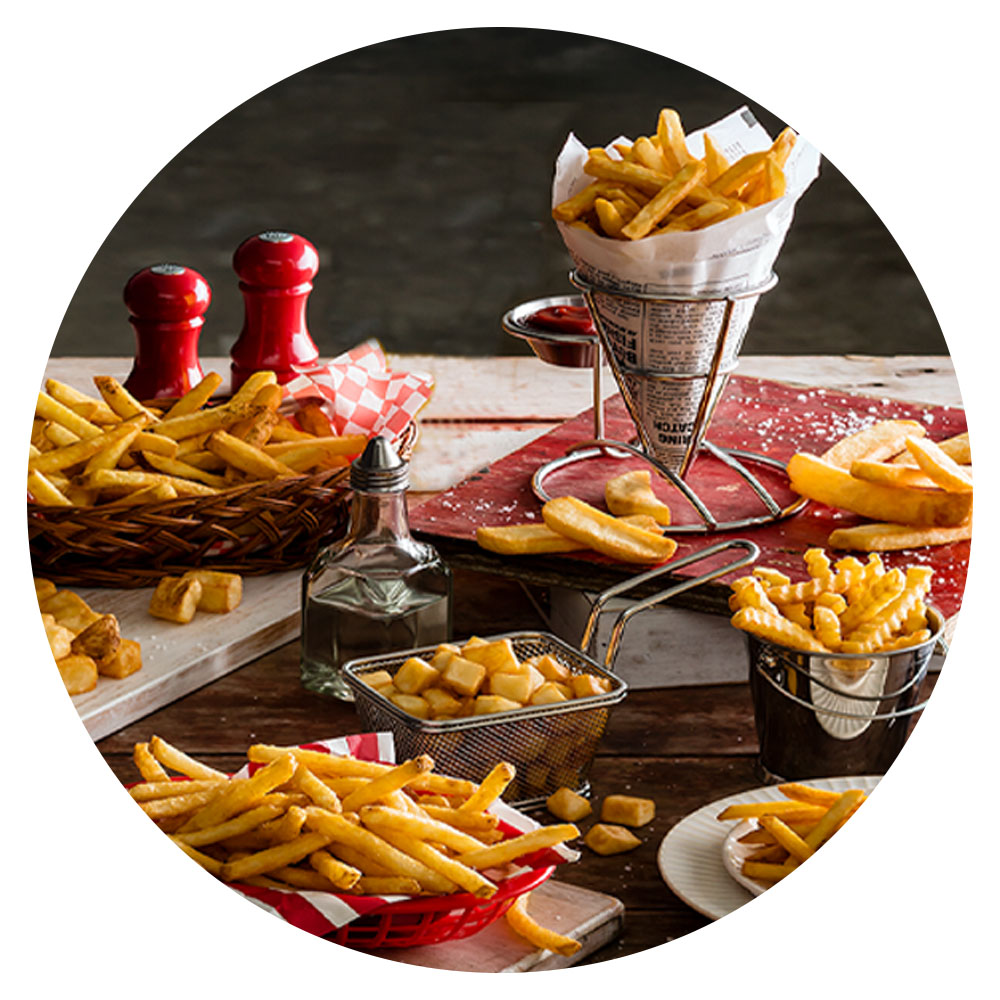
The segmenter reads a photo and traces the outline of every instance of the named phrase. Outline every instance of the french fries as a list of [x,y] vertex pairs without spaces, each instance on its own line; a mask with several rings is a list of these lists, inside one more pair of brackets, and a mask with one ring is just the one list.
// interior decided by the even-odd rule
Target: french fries
[[50,378],[37,400],[27,481],[28,502],[41,506],[138,505],[213,494],[252,482],[346,468],[351,458],[363,450],[367,438],[356,434],[338,436],[319,405],[307,404],[293,417],[305,431],[277,412],[282,392],[272,371],[253,374],[229,401],[208,405],[222,381],[218,374],[209,374],[163,414],[135,399],[111,376],[95,376],[99,397],[92,397]]
[[802,453],[795,454],[787,465],[792,488],[802,496],[873,519],[873,523],[835,529],[828,538],[830,548],[871,552],[910,549],[971,539],[973,486],[968,433],[963,433],[939,442],[930,441],[923,426],[912,420],[883,420],[846,437],[819,456]]
[[868,797],[862,790],[852,789],[839,793],[796,783],[789,783],[777,786],[786,797],[782,800],[733,804],[722,811],[717,818],[720,822],[752,820],[755,829],[739,838],[741,843],[760,845],[760,849],[743,861],[741,867],[742,875],[770,884],[779,881],[810,857],[838,831]]
[[[134,745],[134,760],[144,780],[130,789],[131,798],[186,854],[221,880],[265,884],[273,888],[370,894],[447,894],[464,891],[486,900],[497,893],[497,881],[486,874],[523,855],[577,837],[578,829],[570,824],[539,827],[494,843],[498,818],[484,810],[511,767],[501,762],[484,786],[433,773],[433,761],[426,757],[388,765],[297,748],[260,745],[249,749],[247,758],[267,758],[266,764],[247,778],[231,777],[189,756],[155,735],[148,742]],[[455,793],[457,807],[420,806],[434,791],[416,788],[417,780]],[[355,784],[353,793],[341,802],[330,788],[331,775],[350,775]],[[515,921],[518,931],[534,942],[538,932],[526,921]],[[171,781],[166,768],[176,771],[192,780]],[[304,790],[310,801],[298,804]]]
[[796,137],[790,129],[785,129],[767,150],[751,153],[730,164],[708,133],[704,138],[704,157],[698,160],[689,152],[679,114],[666,107],[658,116],[655,134],[639,137],[631,144],[617,144],[614,157],[602,148],[591,149],[583,171],[596,180],[551,210],[554,220],[587,229],[605,237],[626,241],[646,238],[664,233],[701,229],[783,196],[786,185],[784,167]]
[[[871,553],[867,565],[850,555],[830,566],[828,557],[821,549],[810,549],[804,556],[811,579],[797,584],[782,582],[787,578],[763,568],[754,571],[763,576],[743,577],[731,583],[730,607],[734,612],[730,622],[736,627],[774,643],[803,652],[860,654],[884,652],[926,642],[931,638],[925,607],[933,573],[929,567],[918,566],[887,571],[877,553]],[[871,661],[840,659],[828,661],[844,670],[867,669]],[[800,621],[790,620],[793,613],[801,617]]]

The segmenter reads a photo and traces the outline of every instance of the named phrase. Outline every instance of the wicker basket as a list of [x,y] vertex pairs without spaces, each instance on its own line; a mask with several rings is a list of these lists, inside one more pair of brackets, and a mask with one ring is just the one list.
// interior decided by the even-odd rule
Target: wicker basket
[[[247,484],[209,496],[182,498],[139,506],[51,507],[27,504],[27,523],[33,572],[58,584],[130,588],[152,586],[163,576],[201,567],[255,576],[305,565],[319,547],[344,534],[348,519],[348,468],[313,474]],[[417,425],[411,422],[396,445],[402,457],[410,459],[417,436]]]

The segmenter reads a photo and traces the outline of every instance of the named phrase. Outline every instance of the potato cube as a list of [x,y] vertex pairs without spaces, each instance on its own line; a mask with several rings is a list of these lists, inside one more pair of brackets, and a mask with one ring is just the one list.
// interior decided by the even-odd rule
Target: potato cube
[[461,650],[458,646],[448,643],[443,643],[436,648],[435,653],[430,662],[431,666],[439,672],[444,670],[450,660],[454,656],[461,656]]
[[570,682],[575,698],[582,698],[607,693],[606,680],[593,674],[585,673],[573,675]]
[[547,654],[538,658],[535,666],[545,679],[551,681],[565,681],[573,675],[570,669],[559,661],[552,654]]
[[74,637],[72,632],[64,626],[57,623],[54,617],[48,614],[42,614],[42,620],[53,657],[57,661],[69,655]]
[[533,665],[529,664],[527,675],[529,679],[531,693],[534,693],[545,681],[544,676]]
[[567,822],[575,822],[590,814],[592,810],[591,803],[584,797],[564,786],[560,788],[546,800],[546,807],[551,814]]
[[419,657],[409,657],[396,672],[393,682],[398,690],[406,694],[420,694],[433,683],[439,680],[438,671],[428,663]]
[[179,624],[187,624],[193,619],[201,596],[202,587],[198,580],[167,576],[160,580],[151,598],[149,609],[149,615]]
[[466,652],[470,649],[487,644],[487,641],[477,636],[472,636],[461,648],[461,654],[465,657]]
[[91,656],[96,662],[113,656],[121,642],[121,636],[118,621],[112,614],[103,615],[76,636],[72,643],[71,652]]
[[488,674],[500,672],[513,673],[521,673],[521,667],[509,638],[464,649],[462,654],[468,659],[485,667]]
[[52,581],[40,578],[34,578],[34,583],[37,601],[41,603],[57,593],[57,587]]
[[518,702],[496,695],[480,695],[475,700],[474,711],[474,715],[490,714],[518,709],[522,707]]
[[197,610],[212,613],[227,613],[238,607],[242,599],[243,583],[241,576],[233,573],[205,570],[194,570],[185,573],[181,579],[196,579],[202,586],[201,596],[198,602]]
[[601,821],[633,827],[642,826],[650,822],[655,816],[655,802],[650,799],[623,795],[609,795],[602,801],[601,816]]
[[430,706],[432,718],[439,718],[449,716],[456,716],[462,707],[462,703],[441,687],[430,687],[421,694]]
[[486,675],[486,669],[483,665],[471,661],[463,657],[453,656],[440,675],[440,682],[456,693],[463,696],[472,696],[478,692]]
[[546,682],[539,687],[530,698],[530,705],[543,705],[552,704],[569,700],[568,696],[560,691],[554,683],[550,682]]
[[615,825],[597,824],[590,828],[584,838],[584,842],[591,850],[600,855],[611,855],[625,852],[631,850],[640,845],[641,841],[625,827]]
[[523,705],[529,700],[533,692],[531,677],[529,673],[519,674],[497,672],[490,676],[487,685],[490,694],[497,695]]
[[126,638],[122,638],[116,649],[105,657],[97,662],[97,669],[99,674],[119,679],[126,677],[142,668],[141,647],[139,642]]
[[97,685],[98,675],[97,665],[91,657],[80,654],[71,654],[57,661],[57,666],[67,691],[71,695],[78,695],[94,689]]
[[40,606],[41,611],[52,615],[58,624],[62,625],[75,634],[81,631],[98,619],[100,615],[90,609],[86,603],[74,592],[67,590],[62,590],[43,601]]
[[391,686],[393,682],[392,676],[388,671],[382,670],[377,670],[361,676],[358,678],[362,683],[376,690],[380,690],[387,686]]
[[575,696],[572,688],[569,684],[555,681],[545,683],[551,684],[554,689],[558,691],[568,700],[572,700]]
[[390,696],[390,700],[398,707],[409,714],[422,719],[428,718],[430,714],[430,707],[427,701],[418,695],[413,695],[401,692],[398,692]]

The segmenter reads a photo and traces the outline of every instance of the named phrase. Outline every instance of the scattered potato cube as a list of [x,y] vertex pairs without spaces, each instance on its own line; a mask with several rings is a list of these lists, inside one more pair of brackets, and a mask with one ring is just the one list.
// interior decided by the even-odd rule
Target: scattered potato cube
[[201,584],[198,580],[167,576],[160,580],[151,598],[149,612],[152,616],[180,624],[187,624],[192,620],[197,609],[202,589]]
[[573,675],[570,682],[573,693],[576,698],[583,698],[602,694],[607,692],[609,686],[605,687],[608,682],[604,679],[592,674],[586,673]]
[[522,705],[529,700],[533,692],[531,675],[527,673],[519,674],[497,672],[490,676],[487,683],[489,694],[497,695]]
[[67,691],[71,695],[78,695],[94,689],[97,685],[98,675],[97,665],[93,659],[88,656],[80,654],[70,654],[57,661],[57,666]]
[[393,683],[400,692],[415,695],[420,694],[432,684],[439,680],[439,673],[434,667],[419,657],[409,657],[396,672],[393,679]]
[[57,661],[69,655],[74,637],[72,632],[64,626],[59,624],[51,614],[42,614],[42,620],[53,657]]
[[428,718],[430,714],[430,707],[427,701],[418,695],[413,695],[401,692],[398,692],[390,696],[390,700],[398,707],[409,714],[422,719]]
[[641,841],[625,827],[600,823],[591,827],[584,838],[584,843],[597,854],[604,855],[611,855],[625,852],[633,849],[640,845]]
[[564,786],[560,788],[546,800],[546,807],[551,814],[567,822],[575,822],[589,815],[592,810],[591,803],[584,797]]
[[457,716],[462,707],[462,702],[440,687],[433,687],[426,689],[421,696],[427,701],[430,706],[432,718],[438,718],[449,716]]
[[126,677],[142,668],[141,644],[134,640],[122,638],[115,650],[97,662],[97,669],[99,674],[119,679]]
[[474,712],[475,715],[489,714],[508,711],[523,707],[518,702],[496,695],[480,695],[475,699]]
[[196,610],[212,613],[227,613],[238,607],[241,602],[243,590],[243,581],[239,574],[207,570],[193,570],[185,573],[181,579],[195,579],[201,584],[202,590]]
[[463,655],[468,659],[485,667],[488,674],[500,672],[513,673],[521,673],[521,666],[509,639],[505,639],[469,647],[468,643],[463,650]]
[[89,656],[96,661],[111,657],[120,645],[121,637],[118,621],[113,615],[107,614],[100,617],[85,629],[76,635],[72,643],[71,652]]
[[460,656],[453,656],[440,675],[440,682],[456,693],[463,696],[472,696],[478,692],[486,675],[486,667]]
[[609,795],[602,801],[601,820],[605,822],[633,827],[643,826],[651,821],[655,815],[655,802],[650,799],[623,795]]
[[377,670],[359,677],[362,683],[376,690],[380,690],[393,684],[393,679],[389,672],[384,670]]
[[565,681],[573,675],[570,669],[559,661],[552,654],[546,654],[538,659],[535,665],[537,669],[547,681]]
[[557,685],[552,682],[546,682],[539,687],[530,698],[530,705],[543,705],[566,701],[571,699],[558,689]]
[[100,617],[96,612],[92,611],[79,595],[69,590],[62,590],[57,592],[42,602],[40,606],[41,611],[52,615],[57,622],[76,634],[84,629]]

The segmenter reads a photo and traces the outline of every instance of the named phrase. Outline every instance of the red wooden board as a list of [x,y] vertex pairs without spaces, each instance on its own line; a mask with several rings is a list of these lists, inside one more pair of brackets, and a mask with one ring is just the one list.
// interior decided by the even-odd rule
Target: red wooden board
[[[923,422],[931,439],[940,440],[966,430],[965,411],[959,407],[933,406],[844,394],[834,390],[800,388],[772,381],[737,376],[731,378],[706,436],[717,445],[746,449],[786,461],[796,451],[819,453],[846,435],[885,418],[907,418]],[[531,476],[540,465],[565,453],[568,446],[593,437],[592,416],[590,409],[459,485],[412,510],[411,526],[427,535],[474,542],[476,526],[541,521],[540,505],[530,489]],[[802,513],[780,522],[726,534],[677,536],[679,557],[726,537],[746,537],[761,547],[760,565],[773,566],[797,580],[807,576],[800,556],[807,547],[824,546],[833,528],[861,522],[856,516],[811,502]],[[947,619],[958,611],[966,577],[970,543],[963,542],[882,555],[887,567],[923,563],[934,568],[933,599]],[[742,481],[710,456],[698,457],[687,479],[719,521],[762,512],[761,504]],[[603,508],[603,482],[629,468],[643,466],[642,460],[601,458],[571,466],[545,481],[550,495],[574,495]],[[631,440],[636,434],[619,395],[606,402],[606,436],[612,439]],[[698,516],[669,484],[654,475],[654,489],[670,506],[677,524],[698,521]],[[792,499],[787,483],[758,464],[751,468],[783,505]],[[586,563],[609,563],[605,557],[587,552],[544,558],[579,564],[582,578],[586,576]],[[712,564],[704,562],[677,575],[696,575]]]

